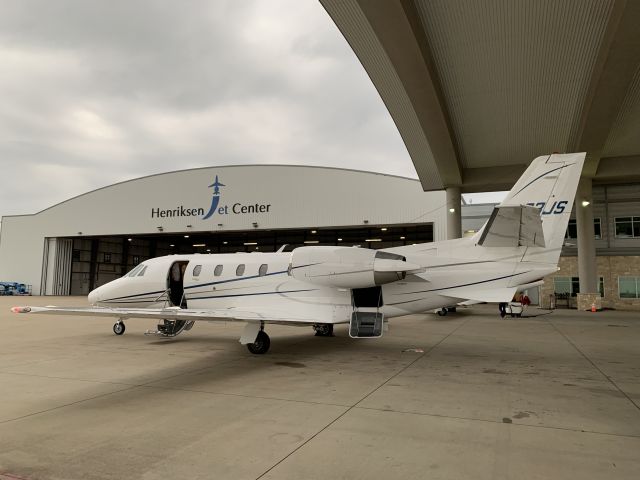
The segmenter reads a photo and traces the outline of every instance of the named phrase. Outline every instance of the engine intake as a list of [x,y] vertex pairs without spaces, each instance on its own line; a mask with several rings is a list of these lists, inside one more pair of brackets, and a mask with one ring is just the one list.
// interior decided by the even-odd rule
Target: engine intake
[[296,247],[292,252],[289,270],[289,274],[298,280],[305,281],[319,285],[351,289],[372,287],[394,282],[405,278],[408,271],[420,269],[419,266],[408,264],[405,257],[396,254],[368,249],[349,247],[325,246]]

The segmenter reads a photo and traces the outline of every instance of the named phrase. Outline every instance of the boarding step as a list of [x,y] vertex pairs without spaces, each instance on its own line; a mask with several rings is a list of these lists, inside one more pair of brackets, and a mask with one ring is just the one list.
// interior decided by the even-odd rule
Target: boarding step
[[176,320],[166,320],[166,319],[162,321],[164,322],[157,325],[157,330],[147,330],[144,335],[157,335],[163,337],[175,337],[183,331],[187,331],[192,328],[195,321]]
[[382,336],[384,324],[384,314],[375,309],[360,309],[353,312],[351,318],[349,332],[350,337],[355,338],[373,338]]

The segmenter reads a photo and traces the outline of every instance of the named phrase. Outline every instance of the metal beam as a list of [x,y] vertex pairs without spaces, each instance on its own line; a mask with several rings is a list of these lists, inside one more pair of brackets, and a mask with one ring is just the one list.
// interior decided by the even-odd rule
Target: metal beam
[[[381,43],[398,76],[402,79],[403,85],[429,144],[444,187],[460,186],[462,182],[461,170],[454,145],[452,132],[440,86],[424,31],[417,11],[413,2],[401,1],[358,0],[359,5]],[[422,158],[412,158],[417,170]]]
[[493,191],[509,191],[526,170],[527,165],[506,165],[508,166],[473,168],[467,168],[463,169],[463,179],[464,181],[462,189],[463,193],[469,193]]
[[[408,150],[424,189],[433,190],[462,185],[462,173],[445,104],[424,31],[413,2],[401,0],[320,0],[322,4],[352,47],[376,87],[396,124]],[[359,42],[366,29],[371,29],[374,39],[361,48],[354,48],[355,43]],[[406,100],[405,104],[400,96],[385,95],[390,82],[396,82]],[[388,61],[389,69],[380,68],[381,55],[369,55],[371,49],[384,51],[384,62]],[[416,133],[424,139],[426,147],[419,148],[415,137]],[[415,119],[415,125],[406,125],[408,116]],[[439,178],[433,178],[436,171]]]
[[573,141],[569,146],[571,151],[587,151],[587,157],[583,171],[583,176],[592,178],[596,175],[604,146],[621,107],[640,61],[640,1],[615,0],[601,47],[592,73],[588,90],[583,105],[579,126]]
[[635,156],[611,157],[601,158],[599,162],[598,167],[594,181],[595,184],[623,183],[640,182],[640,154]]

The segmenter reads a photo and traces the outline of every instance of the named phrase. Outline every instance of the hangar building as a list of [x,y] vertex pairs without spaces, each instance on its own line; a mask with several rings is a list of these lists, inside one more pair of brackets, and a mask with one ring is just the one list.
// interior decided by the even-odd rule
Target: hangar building
[[81,295],[120,276],[147,258],[175,253],[230,253],[240,251],[274,251],[286,244],[291,248],[307,244],[340,245],[359,245],[370,248],[380,248],[447,239],[445,192],[424,192],[418,180],[374,173],[322,167],[270,165],[265,166],[234,166],[193,169],[149,176],[112,185],[73,198],[35,214],[3,217],[0,235],[0,279],[18,281],[30,284],[35,295]]

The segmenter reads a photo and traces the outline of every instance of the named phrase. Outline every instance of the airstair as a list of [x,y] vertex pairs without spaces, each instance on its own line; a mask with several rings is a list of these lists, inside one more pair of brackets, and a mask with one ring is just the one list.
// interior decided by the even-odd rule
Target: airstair
[[353,310],[350,321],[349,334],[351,338],[374,338],[382,336],[384,325],[384,314],[379,310],[383,306],[382,289],[379,285],[378,287],[355,289],[352,290],[352,304]]

